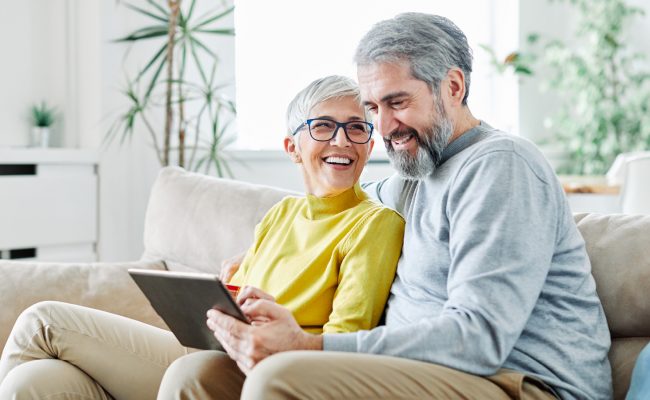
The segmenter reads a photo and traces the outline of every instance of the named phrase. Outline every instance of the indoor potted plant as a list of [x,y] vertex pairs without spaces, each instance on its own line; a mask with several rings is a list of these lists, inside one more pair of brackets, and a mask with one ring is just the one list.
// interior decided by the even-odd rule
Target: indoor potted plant
[[[133,45],[140,42],[155,43],[155,47],[145,47],[142,51],[151,51],[151,56],[145,66],[127,78],[126,87],[123,92],[130,105],[115,120],[106,136],[106,143],[119,136],[123,141],[137,131],[147,132],[161,166],[175,165],[194,170],[202,170],[207,174],[213,167],[218,176],[233,176],[226,161],[229,155],[224,149],[234,139],[226,133],[236,113],[234,101],[227,98],[222,90],[226,85],[218,81],[217,69],[219,58],[216,52],[209,45],[215,36],[234,36],[234,28],[220,26],[224,19],[233,12],[232,2],[227,0],[206,13],[196,12],[198,0],[174,1],[148,0],[144,8],[128,3],[122,3],[126,7],[147,19],[149,24],[115,41]],[[161,133],[149,122],[163,111],[164,129]]]
[[31,135],[31,147],[48,147],[50,136],[50,128],[55,120],[55,109],[48,107],[45,101],[43,101],[39,104],[33,105],[31,109],[32,128]]
[[646,56],[631,47],[626,39],[626,30],[634,18],[645,15],[644,9],[628,4],[628,0],[564,0],[577,8],[576,31],[571,45],[559,39],[545,41],[535,48],[539,35],[530,33],[525,48],[511,53],[501,62],[489,46],[481,46],[487,51],[498,74],[511,69],[517,76],[533,75],[532,66],[538,58],[547,68],[543,83],[545,89],[557,95],[558,101],[557,113],[547,118],[545,123],[553,135],[553,140],[561,145],[567,157],[557,169],[560,174],[602,176],[611,166],[616,157],[622,153],[650,149],[650,73]]

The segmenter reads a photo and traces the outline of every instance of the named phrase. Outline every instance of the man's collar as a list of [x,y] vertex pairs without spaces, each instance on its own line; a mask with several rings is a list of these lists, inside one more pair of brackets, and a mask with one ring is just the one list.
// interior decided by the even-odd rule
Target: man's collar
[[474,144],[484,139],[493,128],[482,120],[478,125],[472,128],[462,134],[458,137],[446,147],[441,156],[440,165],[442,164],[455,155]]

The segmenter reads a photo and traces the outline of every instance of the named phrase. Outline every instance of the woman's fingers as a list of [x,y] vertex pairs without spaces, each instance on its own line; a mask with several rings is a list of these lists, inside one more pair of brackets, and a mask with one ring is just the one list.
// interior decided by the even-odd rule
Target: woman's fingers
[[243,260],[245,254],[242,253],[222,261],[219,277],[220,280],[225,283],[229,282],[234,274],[237,272]]
[[270,301],[275,303],[275,298],[271,295],[265,292],[258,288],[251,286],[246,285],[242,289],[241,288],[237,297],[237,302],[240,306],[244,304],[248,299],[262,299]]

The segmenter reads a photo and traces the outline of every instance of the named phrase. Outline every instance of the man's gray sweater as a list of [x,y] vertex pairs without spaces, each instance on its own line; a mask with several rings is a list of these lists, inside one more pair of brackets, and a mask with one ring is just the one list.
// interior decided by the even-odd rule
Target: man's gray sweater
[[386,310],[386,324],[369,331],[324,335],[324,349],[389,355],[430,362],[478,375],[491,375],[501,368],[513,369],[541,379],[563,399],[608,399],[612,397],[611,371],[607,356],[610,345],[610,338],[604,313],[598,297],[583,239],[577,229],[563,191],[553,171],[536,147],[526,140],[503,133],[482,123],[453,141],[443,153],[443,163],[427,178],[413,182],[396,176],[366,186],[367,192],[401,213],[406,218],[406,229],[402,253]]

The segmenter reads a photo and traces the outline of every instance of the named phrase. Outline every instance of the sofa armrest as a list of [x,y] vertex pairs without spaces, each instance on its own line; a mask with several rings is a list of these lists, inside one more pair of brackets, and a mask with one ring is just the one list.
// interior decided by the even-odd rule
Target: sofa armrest
[[115,313],[166,329],[166,326],[152,308],[146,298],[132,280],[127,271],[130,268],[139,268],[165,270],[164,262],[89,263],[53,263],[0,261],[0,350],[2,349],[17,317],[27,307],[40,301],[53,300],[77,304]]

